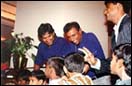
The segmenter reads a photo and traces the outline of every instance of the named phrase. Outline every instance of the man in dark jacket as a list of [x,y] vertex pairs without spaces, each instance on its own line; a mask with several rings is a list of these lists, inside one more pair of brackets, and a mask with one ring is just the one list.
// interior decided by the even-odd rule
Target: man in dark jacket
[[[106,9],[104,12],[104,13],[106,16],[107,20],[113,22],[115,24],[114,29],[114,31],[112,35],[112,50],[117,46],[121,44],[127,43],[131,43],[131,20],[127,13],[128,13],[129,10],[128,5],[130,5],[130,1],[126,2],[128,1],[105,1]],[[110,73],[110,62],[111,58],[110,58],[106,60],[100,60],[100,64],[99,62],[98,67],[100,68],[99,71],[96,71],[97,74],[103,74]],[[93,62],[94,65],[97,61],[97,58],[96,60],[92,59],[91,59]],[[113,84],[116,82],[112,81],[112,85]],[[92,56],[94,56],[90,51],[89,54],[90,52]],[[85,48],[84,50],[86,50]]]
[[106,9],[104,12],[104,13],[106,16],[107,21],[110,21],[114,23],[115,25],[113,29],[114,29],[114,31],[112,35],[112,50],[115,46],[125,43],[131,43],[131,20],[127,13],[128,13],[130,5],[131,2],[129,1],[105,1]]

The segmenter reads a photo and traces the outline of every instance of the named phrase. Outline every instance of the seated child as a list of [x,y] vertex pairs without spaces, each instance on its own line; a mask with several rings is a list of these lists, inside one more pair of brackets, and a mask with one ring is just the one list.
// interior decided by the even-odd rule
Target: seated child
[[88,75],[84,75],[82,74],[84,66],[84,59],[83,55],[82,55],[78,53],[72,53],[68,55],[67,55],[64,60],[64,67],[63,67],[67,77],[67,80],[63,81],[64,83],[64,85],[93,85],[93,81],[92,80]]
[[25,69],[20,71],[19,72],[17,77],[17,81],[18,83],[16,84],[21,85],[28,85],[29,83],[29,77],[31,74],[31,72],[29,70]]
[[48,80],[45,75],[45,73],[41,70],[36,70],[31,72],[31,76],[29,77],[30,83],[29,81],[29,85],[46,85],[48,81]]

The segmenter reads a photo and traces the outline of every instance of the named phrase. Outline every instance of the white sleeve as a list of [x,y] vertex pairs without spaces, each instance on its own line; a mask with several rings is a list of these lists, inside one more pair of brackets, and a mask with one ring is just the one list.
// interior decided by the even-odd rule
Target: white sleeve
[[97,61],[95,65],[91,65],[91,67],[96,69],[100,70],[101,64],[100,60],[97,58],[96,57]]

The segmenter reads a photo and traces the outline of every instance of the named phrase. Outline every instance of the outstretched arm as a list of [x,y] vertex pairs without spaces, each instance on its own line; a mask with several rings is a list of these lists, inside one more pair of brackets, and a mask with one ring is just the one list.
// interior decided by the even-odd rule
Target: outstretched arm
[[[85,61],[89,63],[92,69],[93,68],[94,68],[97,75],[98,74],[110,73],[110,60],[100,60],[97,58],[95,58],[95,57],[87,48],[83,47],[84,48],[79,48],[80,52],[81,51],[86,55],[84,57]],[[95,68],[95,66],[96,66],[96,67]]]

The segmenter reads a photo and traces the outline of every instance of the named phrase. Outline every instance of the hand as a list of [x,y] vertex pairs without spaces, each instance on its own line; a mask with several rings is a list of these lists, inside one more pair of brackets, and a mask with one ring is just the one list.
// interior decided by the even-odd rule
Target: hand
[[88,64],[86,64],[85,63],[84,68],[82,73],[84,74],[88,74],[86,73],[88,72],[90,68]]
[[84,60],[90,64],[91,65],[95,65],[97,61],[97,60],[91,52],[85,47],[77,49],[81,51],[85,54],[84,59]]
[[40,68],[40,66],[36,64],[34,66],[34,70],[39,70]]

